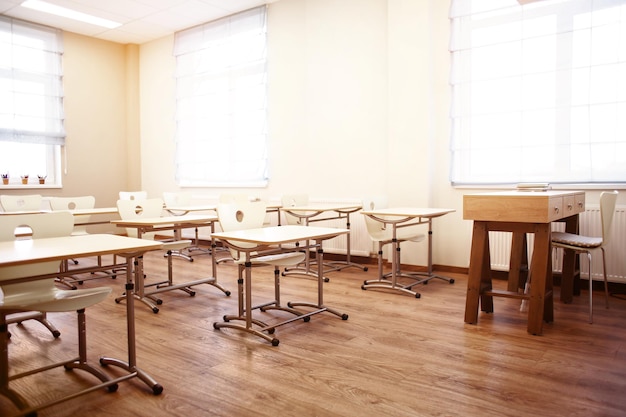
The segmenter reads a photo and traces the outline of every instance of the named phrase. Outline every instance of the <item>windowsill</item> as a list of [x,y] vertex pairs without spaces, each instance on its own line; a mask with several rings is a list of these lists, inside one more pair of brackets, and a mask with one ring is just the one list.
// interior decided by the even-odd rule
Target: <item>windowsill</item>
[[0,194],[4,190],[18,190],[41,189],[61,189],[62,185],[58,184],[54,184],[10,184],[6,185],[2,184],[0,186]]
[[[608,183],[604,184],[596,183],[582,183],[580,184],[550,184],[551,190],[617,190],[626,189],[626,183]],[[473,189],[478,190],[507,190],[516,189],[517,185],[518,184],[452,184],[453,188],[458,189],[465,189],[469,190]]]

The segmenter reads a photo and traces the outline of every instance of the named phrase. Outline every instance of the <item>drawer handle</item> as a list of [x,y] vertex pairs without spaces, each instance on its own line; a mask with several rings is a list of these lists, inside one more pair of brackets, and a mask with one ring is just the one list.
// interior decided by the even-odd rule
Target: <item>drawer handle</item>
[[567,207],[570,212],[573,208],[573,205],[572,204],[568,204],[568,206]]
[[555,206],[554,209],[555,214],[558,214],[560,210],[558,209],[560,208]]
[[581,209],[583,207],[583,203],[582,202],[578,202],[578,205]]

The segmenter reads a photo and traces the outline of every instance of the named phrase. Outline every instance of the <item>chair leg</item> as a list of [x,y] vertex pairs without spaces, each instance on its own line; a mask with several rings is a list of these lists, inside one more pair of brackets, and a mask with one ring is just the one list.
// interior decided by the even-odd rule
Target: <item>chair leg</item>
[[593,323],[593,289],[592,268],[592,260],[591,253],[586,251],[587,255],[589,264],[589,273],[588,277],[589,281],[589,324]]
[[604,247],[601,247],[602,252],[603,264],[604,287],[605,291],[605,306],[608,310],[609,306],[609,297],[608,286],[607,271],[606,266],[605,251]]

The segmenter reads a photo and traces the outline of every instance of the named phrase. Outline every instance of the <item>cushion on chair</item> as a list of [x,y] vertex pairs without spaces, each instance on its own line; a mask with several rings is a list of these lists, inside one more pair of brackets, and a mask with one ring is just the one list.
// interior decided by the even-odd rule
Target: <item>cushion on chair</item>
[[551,239],[553,244],[563,244],[583,248],[594,248],[602,246],[602,237],[589,237],[570,233],[562,232],[552,232],[552,237]]

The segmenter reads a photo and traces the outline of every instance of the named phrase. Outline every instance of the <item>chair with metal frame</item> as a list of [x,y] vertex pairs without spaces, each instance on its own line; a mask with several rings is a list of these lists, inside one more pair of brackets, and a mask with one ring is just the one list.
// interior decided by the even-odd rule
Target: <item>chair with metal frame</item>
[[[392,272],[383,274],[383,264],[384,246],[393,243],[393,233],[391,227],[387,227],[384,223],[374,220],[368,216],[364,216],[367,230],[371,239],[377,246],[378,278],[364,281],[362,288],[365,289],[365,286],[372,286],[382,282],[388,282],[387,278],[392,275]],[[403,228],[398,228],[396,238],[399,243],[407,241],[416,242],[423,241],[427,236],[421,231],[419,226],[410,226]],[[387,201],[386,197],[373,197],[364,199],[362,205],[365,210],[381,209],[387,207]],[[405,276],[413,278],[413,276],[408,274],[403,274],[400,269],[400,250],[390,256],[396,256],[397,265],[396,276]],[[419,297],[418,293],[415,297]]]
[[[231,203],[220,203],[217,207],[218,218],[223,231],[231,231],[260,228],[264,225],[266,214],[266,205],[263,201],[245,202],[240,201]],[[275,300],[251,308],[263,311],[275,309],[289,312],[298,316],[304,313],[290,307],[282,305],[280,299],[280,268],[299,264],[305,259],[305,252],[294,252],[276,253],[264,255],[262,253],[253,255],[250,260],[252,266],[274,266]],[[243,275],[247,260],[237,248],[250,248],[256,246],[245,242],[229,241],[227,244],[234,262],[238,268],[238,285],[239,305],[241,310],[243,305],[244,289],[244,282]],[[244,315],[244,311],[239,311],[239,316],[224,316],[225,323],[216,323],[215,327],[229,327],[228,320],[240,320]],[[256,325],[265,326],[261,321],[253,319]],[[308,322],[309,317],[303,319]]]
[[[51,261],[34,264],[0,267],[0,284],[3,295],[0,299],[0,394],[8,398],[22,411],[30,406],[23,396],[9,387],[9,381],[24,377],[33,373],[45,371],[54,367],[63,366],[67,369],[80,369],[90,373],[103,382],[111,380],[106,374],[88,364],[86,356],[87,349],[86,342],[85,308],[101,302],[111,293],[111,289],[107,287],[71,290],[62,290],[56,287],[54,275],[59,272],[60,261]],[[9,376],[8,343],[9,338],[7,325],[10,321],[7,316],[17,313],[40,312],[70,312],[77,311],[78,331],[78,357],[15,375]],[[72,214],[68,212],[54,212],[34,214],[4,215],[0,218],[0,241],[15,241],[20,244],[19,240],[69,236],[72,231],[74,223]],[[32,281],[2,284],[3,281],[45,275],[50,275],[50,277]],[[117,383],[107,387],[110,392],[117,390]]]
[[[95,197],[90,195],[85,196],[65,197],[48,197],[50,208],[54,211],[65,211],[79,209],[91,209],[95,207]],[[92,277],[86,279],[84,278],[77,279],[66,276],[60,279],[60,282],[72,289],[76,289],[75,283],[81,284],[86,280],[110,277],[115,278],[119,270],[109,272],[103,271],[104,275],[100,274],[96,275],[93,272]],[[75,225],[73,230],[72,235],[83,235],[88,234],[87,225]],[[89,221],[90,215],[80,215],[81,219],[85,222]],[[97,260],[98,267],[102,267],[102,257],[98,255]],[[69,272],[69,262],[65,260],[64,265],[65,270]],[[72,259],[75,265],[79,263],[77,259]]]
[[602,253],[605,298],[606,308],[609,309],[609,302],[608,285],[605,252],[605,246],[609,243],[618,192],[614,191],[611,192],[602,192],[600,198],[600,209],[602,228],[602,237],[592,237],[576,234],[556,231],[552,232],[551,239],[552,247],[573,250],[577,254],[587,254],[589,266],[589,323],[593,323],[593,290],[592,267],[592,251],[600,249]]
[[[164,208],[164,204],[162,198],[153,198],[142,200],[118,200],[117,205],[120,218],[124,220],[129,219],[148,218],[161,217]],[[167,264],[167,280],[143,285],[143,287],[154,286],[161,288],[169,286],[173,286],[173,251],[181,250],[187,247],[191,244],[191,240],[175,240],[173,241],[163,241],[163,248],[166,252]],[[153,295],[147,295],[139,299],[152,309],[154,313],[158,313],[159,310],[157,306],[162,304],[162,300]],[[144,233],[139,237],[137,229],[128,227],[126,231],[127,236],[144,239],[155,240],[156,232],[152,232]],[[187,293],[191,296],[195,296],[195,291],[189,286],[175,288]],[[116,302],[123,300],[127,294],[117,298]]]

